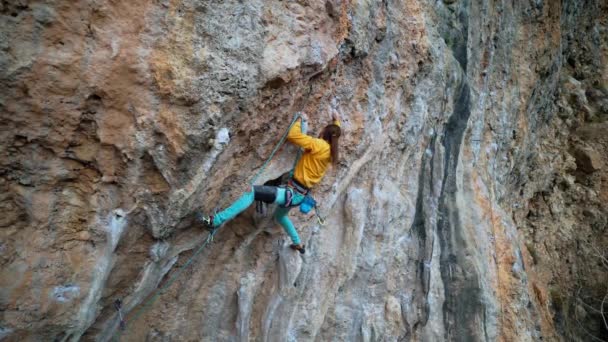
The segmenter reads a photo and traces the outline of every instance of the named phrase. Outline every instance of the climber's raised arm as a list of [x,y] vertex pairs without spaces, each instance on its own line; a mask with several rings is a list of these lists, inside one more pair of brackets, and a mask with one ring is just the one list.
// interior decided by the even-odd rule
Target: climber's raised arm
[[326,147],[326,143],[321,139],[312,137],[301,132],[301,118],[295,122],[289,131],[287,138],[288,141],[302,148],[306,151],[314,153],[321,150]]
[[332,124],[333,124],[339,127],[341,126],[341,116],[340,114],[337,110],[332,108],[331,110],[332,116]]

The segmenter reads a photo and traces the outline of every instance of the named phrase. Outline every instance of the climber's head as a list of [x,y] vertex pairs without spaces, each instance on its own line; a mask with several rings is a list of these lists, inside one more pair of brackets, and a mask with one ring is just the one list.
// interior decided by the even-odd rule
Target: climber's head
[[334,165],[338,163],[339,154],[338,150],[339,142],[339,138],[341,134],[341,130],[339,126],[335,124],[330,124],[325,127],[321,132],[320,137],[329,143],[331,147],[331,154],[332,162]]

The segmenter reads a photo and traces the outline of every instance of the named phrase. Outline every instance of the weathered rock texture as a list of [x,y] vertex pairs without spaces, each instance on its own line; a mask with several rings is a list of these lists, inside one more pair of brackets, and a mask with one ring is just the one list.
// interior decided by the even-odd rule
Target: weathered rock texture
[[[2,217],[0,221],[0,340],[50,340],[217,341],[439,341],[522,341],[608,338],[600,307],[607,291],[608,107],[608,5],[602,0],[523,1],[427,0],[397,1],[37,1],[15,0],[0,2],[0,177]],[[343,114],[342,160],[314,190],[328,224],[320,226],[312,215],[291,214],[308,248],[304,258],[289,249],[285,234],[269,219],[247,212],[223,227],[216,238],[152,305],[143,307],[156,288],[165,284],[208,234],[193,222],[191,213],[200,208],[207,213],[227,205],[244,191],[298,110],[308,112],[315,133],[329,120],[329,107]],[[295,149],[286,145],[263,173],[259,184],[290,169]],[[128,329],[119,334],[114,301],[121,298]]]

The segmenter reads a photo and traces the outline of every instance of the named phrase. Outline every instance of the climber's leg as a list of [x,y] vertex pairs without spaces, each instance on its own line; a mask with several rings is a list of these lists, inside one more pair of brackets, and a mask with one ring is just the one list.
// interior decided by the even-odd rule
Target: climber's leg
[[288,217],[289,208],[278,207],[275,212],[274,217],[277,221],[283,228],[292,240],[293,244],[300,244],[300,239],[298,234],[294,226],[291,221]]
[[276,210],[274,216],[275,220],[280,224],[292,240],[293,244],[298,245],[300,244],[300,239],[298,234],[292,222],[288,217],[288,213],[291,208],[281,207],[290,199],[290,205],[295,206],[302,202],[304,196],[290,189],[282,188],[277,188],[277,194],[276,203],[280,205]]
[[253,203],[254,199],[254,191],[250,191],[243,194],[243,195],[227,208],[219,212],[213,216],[212,223],[214,227],[218,227],[225,222],[230,220],[249,207]]
[[277,197],[277,188],[272,186],[254,186],[254,190],[245,193],[231,205],[227,208],[214,215],[211,220],[213,227],[217,227],[235,217],[250,206],[254,200],[262,201],[268,203],[274,203]]

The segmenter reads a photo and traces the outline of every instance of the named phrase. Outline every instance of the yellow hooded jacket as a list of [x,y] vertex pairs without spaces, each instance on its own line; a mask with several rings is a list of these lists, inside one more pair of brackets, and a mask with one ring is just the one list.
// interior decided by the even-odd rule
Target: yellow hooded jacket
[[[329,143],[322,139],[309,136],[301,132],[301,122],[299,119],[291,128],[288,134],[287,140],[292,143],[302,148],[304,152],[295,167],[293,178],[299,183],[309,188],[320,182],[331,162],[331,148]],[[340,121],[334,121],[333,124],[340,126]]]

